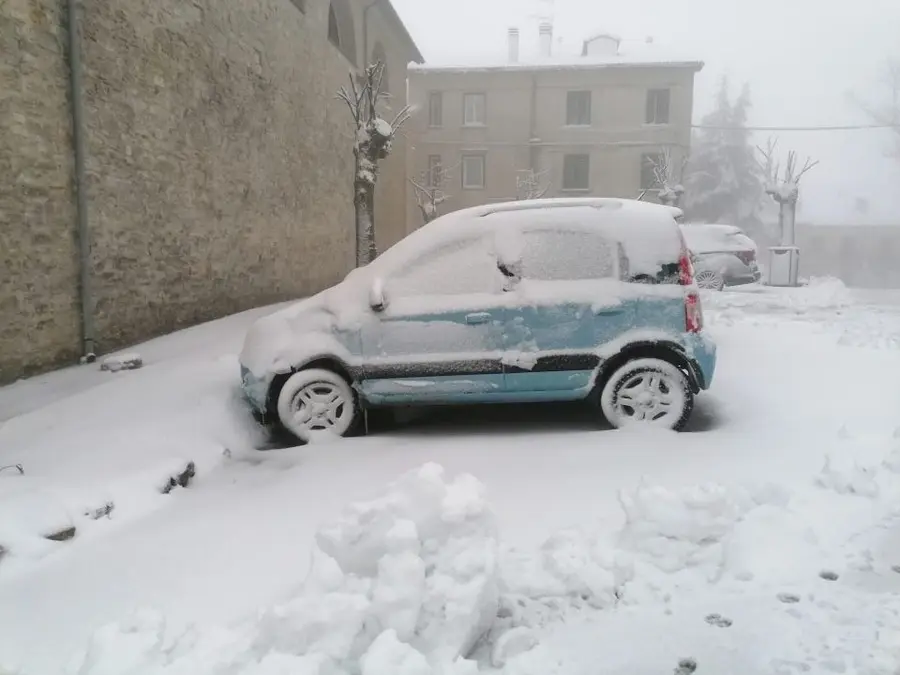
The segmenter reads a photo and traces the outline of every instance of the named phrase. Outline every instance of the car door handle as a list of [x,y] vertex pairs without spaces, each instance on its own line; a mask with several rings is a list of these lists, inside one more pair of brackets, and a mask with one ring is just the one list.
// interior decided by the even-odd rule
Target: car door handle
[[622,314],[624,310],[620,308],[606,308],[602,309],[595,310],[595,315],[600,316],[614,316]]
[[472,325],[488,323],[491,319],[491,314],[486,312],[482,312],[478,313],[472,313],[466,315],[466,323]]

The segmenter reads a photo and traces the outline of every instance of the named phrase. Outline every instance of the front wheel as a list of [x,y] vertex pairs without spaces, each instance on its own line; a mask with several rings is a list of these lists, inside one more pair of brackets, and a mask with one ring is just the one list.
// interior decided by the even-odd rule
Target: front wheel
[[725,286],[725,281],[723,275],[717,272],[710,270],[703,270],[695,274],[695,281],[698,287],[702,289],[709,290],[722,291]]
[[361,413],[356,395],[349,383],[337,373],[323,369],[310,369],[296,372],[286,381],[277,397],[277,413],[280,424],[284,429],[302,443],[307,443],[317,437],[342,437],[351,433],[358,423]]
[[674,365],[660,359],[647,358],[629,361],[615,371],[603,387],[600,397],[601,409],[609,423],[616,428],[631,426],[650,426],[667,429],[680,430],[686,425],[693,408],[694,396],[686,375]]

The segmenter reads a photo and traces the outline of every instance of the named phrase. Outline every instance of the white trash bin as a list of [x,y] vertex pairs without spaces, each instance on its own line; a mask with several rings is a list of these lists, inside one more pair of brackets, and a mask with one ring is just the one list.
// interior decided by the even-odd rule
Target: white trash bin
[[769,277],[768,282],[769,286],[790,287],[797,287],[799,277],[799,248],[795,246],[775,246],[769,248]]

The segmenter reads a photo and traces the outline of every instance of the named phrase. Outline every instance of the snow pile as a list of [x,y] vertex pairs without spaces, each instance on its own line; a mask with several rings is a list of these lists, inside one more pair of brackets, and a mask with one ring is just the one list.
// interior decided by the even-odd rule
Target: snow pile
[[125,623],[108,626],[97,632],[87,650],[76,662],[76,675],[169,675],[173,674],[212,675],[341,675],[348,673],[367,675],[425,675],[475,672],[476,666],[465,658],[490,626],[498,610],[497,538],[493,516],[485,500],[483,486],[467,474],[447,482],[441,467],[431,464],[404,475],[376,499],[350,505],[339,518],[319,530],[312,568],[300,593],[284,605],[270,609],[241,629],[214,631],[192,629],[172,636],[158,614],[140,613]]
[[117,372],[123,370],[134,370],[143,367],[143,357],[138,353],[132,352],[109,356],[104,359],[101,365],[101,371]]

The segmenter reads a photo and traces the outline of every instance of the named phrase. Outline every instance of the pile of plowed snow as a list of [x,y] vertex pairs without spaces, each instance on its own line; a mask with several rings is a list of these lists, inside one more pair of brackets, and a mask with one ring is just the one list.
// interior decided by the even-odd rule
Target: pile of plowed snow
[[[97,632],[71,672],[80,675],[399,675],[468,674],[487,669],[503,669],[505,673],[582,672],[575,666],[563,668],[551,647],[563,626],[582,616],[619,616],[617,626],[635,626],[631,647],[610,643],[601,649],[626,656],[647,640],[646,663],[668,663],[671,640],[660,650],[640,626],[657,626],[667,615],[709,613],[665,630],[683,633],[683,646],[694,644],[728,663],[729,654],[760,648],[760,663],[777,663],[780,653],[797,652],[796,641],[758,637],[770,629],[766,612],[776,611],[780,621],[799,620],[806,615],[789,607],[813,597],[812,590],[846,575],[867,575],[879,566],[853,543],[894,521],[900,489],[900,441],[848,444],[848,457],[833,457],[809,483],[791,492],[777,486],[731,487],[713,484],[674,490],[645,484],[619,495],[625,522],[612,537],[572,529],[555,534],[537,551],[500,550],[495,523],[481,484],[468,474],[447,480],[441,467],[431,464],[403,476],[377,497],[348,506],[340,517],[319,529],[310,574],[296,596],[235,628],[174,630],[157,613],[143,612]],[[856,610],[866,602],[852,586],[835,585],[828,603],[808,606],[810,620],[843,607]],[[841,621],[805,633],[804,653],[837,653],[829,644]],[[900,635],[900,622],[888,622],[884,611],[876,623],[857,623],[853,643],[857,646],[889,630]],[[571,632],[584,635],[586,651],[599,650],[604,639],[586,626]],[[703,632],[731,628],[736,615],[744,622],[726,634]],[[860,658],[848,642],[845,663]]]

